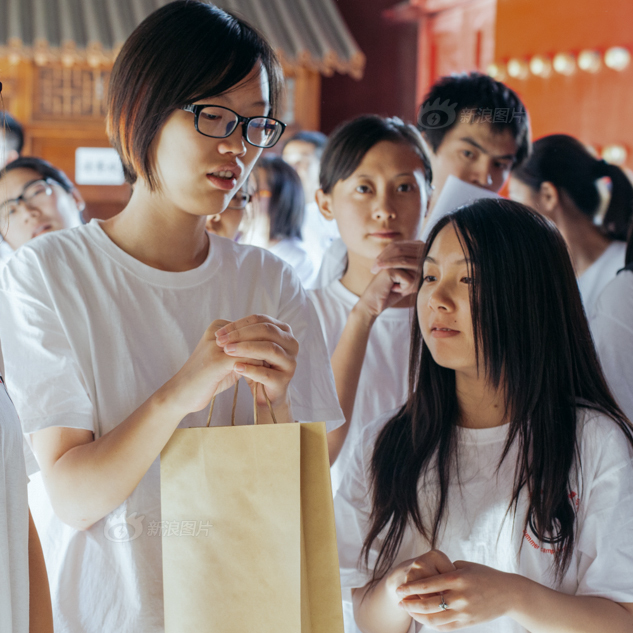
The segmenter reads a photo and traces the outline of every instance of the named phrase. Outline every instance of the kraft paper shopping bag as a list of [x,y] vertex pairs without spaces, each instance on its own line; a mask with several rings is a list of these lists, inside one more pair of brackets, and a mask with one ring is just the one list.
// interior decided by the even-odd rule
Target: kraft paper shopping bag
[[161,497],[163,522],[205,526],[193,534],[163,535],[163,572],[166,633],[251,633],[343,633],[340,583],[325,427],[323,423],[234,426],[235,406],[231,426],[178,429],[161,454]]

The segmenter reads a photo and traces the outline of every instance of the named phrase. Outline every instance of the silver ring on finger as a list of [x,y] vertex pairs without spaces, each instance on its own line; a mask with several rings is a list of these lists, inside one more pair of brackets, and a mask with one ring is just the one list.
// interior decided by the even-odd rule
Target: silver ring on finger
[[444,595],[442,594],[440,594],[441,598],[440,607],[443,611],[447,610],[449,607],[447,603],[445,602]]

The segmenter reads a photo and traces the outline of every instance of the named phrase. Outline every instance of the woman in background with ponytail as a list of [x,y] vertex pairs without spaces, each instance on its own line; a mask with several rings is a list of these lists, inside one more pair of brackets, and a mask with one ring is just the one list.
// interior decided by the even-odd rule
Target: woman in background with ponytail
[[629,234],[625,260],[625,266],[607,286],[596,303],[590,323],[592,334],[606,380],[614,397],[629,420],[633,420],[633,325],[630,318],[633,313],[633,227]]
[[[510,184],[510,196],[513,200],[527,204],[554,222],[562,234],[568,246],[586,313],[590,316],[600,293],[624,265],[627,235],[633,212],[633,187],[625,174],[619,167],[594,158],[578,140],[568,135],[550,135],[535,141],[530,158],[513,172]],[[611,195],[608,207],[600,224],[596,223],[600,202],[597,181],[605,177],[611,180]]]

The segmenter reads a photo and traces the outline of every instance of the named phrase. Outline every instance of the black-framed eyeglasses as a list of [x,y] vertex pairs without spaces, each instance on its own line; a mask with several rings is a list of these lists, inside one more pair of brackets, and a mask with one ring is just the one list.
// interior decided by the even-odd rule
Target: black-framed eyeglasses
[[51,179],[41,179],[29,183],[25,186],[22,192],[18,197],[4,201],[0,206],[0,217],[6,218],[17,211],[20,204],[24,203],[27,207],[32,206],[37,206],[38,201],[42,200],[52,195],[53,191],[52,185],[56,182]]
[[229,203],[227,208],[238,210],[244,210],[252,198],[251,194],[242,191],[238,191],[233,197]]
[[213,138],[226,138],[234,132],[237,126],[241,123],[243,136],[249,144],[262,148],[269,148],[274,146],[280,139],[286,127],[284,123],[274,118],[265,116],[243,117],[227,107],[206,104],[190,105],[181,106],[182,110],[195,114],[195,128],[200,134]]

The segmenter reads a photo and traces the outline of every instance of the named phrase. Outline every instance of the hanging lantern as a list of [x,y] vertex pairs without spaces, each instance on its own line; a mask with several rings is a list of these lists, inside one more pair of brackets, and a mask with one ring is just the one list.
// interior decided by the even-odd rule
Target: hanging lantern
[[602,151],[602,157],[606,162],[617,165],[623,165],[626,161],[628,153],[626,149],[623,145],[617,144],[612,144],[604,147]]
[[535,55],[530,61],[529,66],[530,70],[533,75],[545,78],[551,75],[552,69],[552,65],[551,60],[547,57],[540,55]]
[[509,60],[507,66],[507,72],[509,76],[518,79],[525,79],[529,74],[528,64],[523,60],[518,59],[514,58]]
[[487,74],[497,81],[503,81],[506,77],[506,70],[504,65],[496,63],[490,63],[487,68]]
[[558,53],[553,60],[553,66],[555,71],[560,74],[567,76],[574,74],[576,67],[576,61],[573,55],[569,53]]
[[606,51],[604,59],[606,66],[619,72],[623,71],[630,65],[631,55],[628,49],[621,47],[612,47]]
[[582,70],[589,73],[595,73],[599,71],[602,65],[601,55],[598,51],[590,50],[582,50],[578,57],[578,67]]

